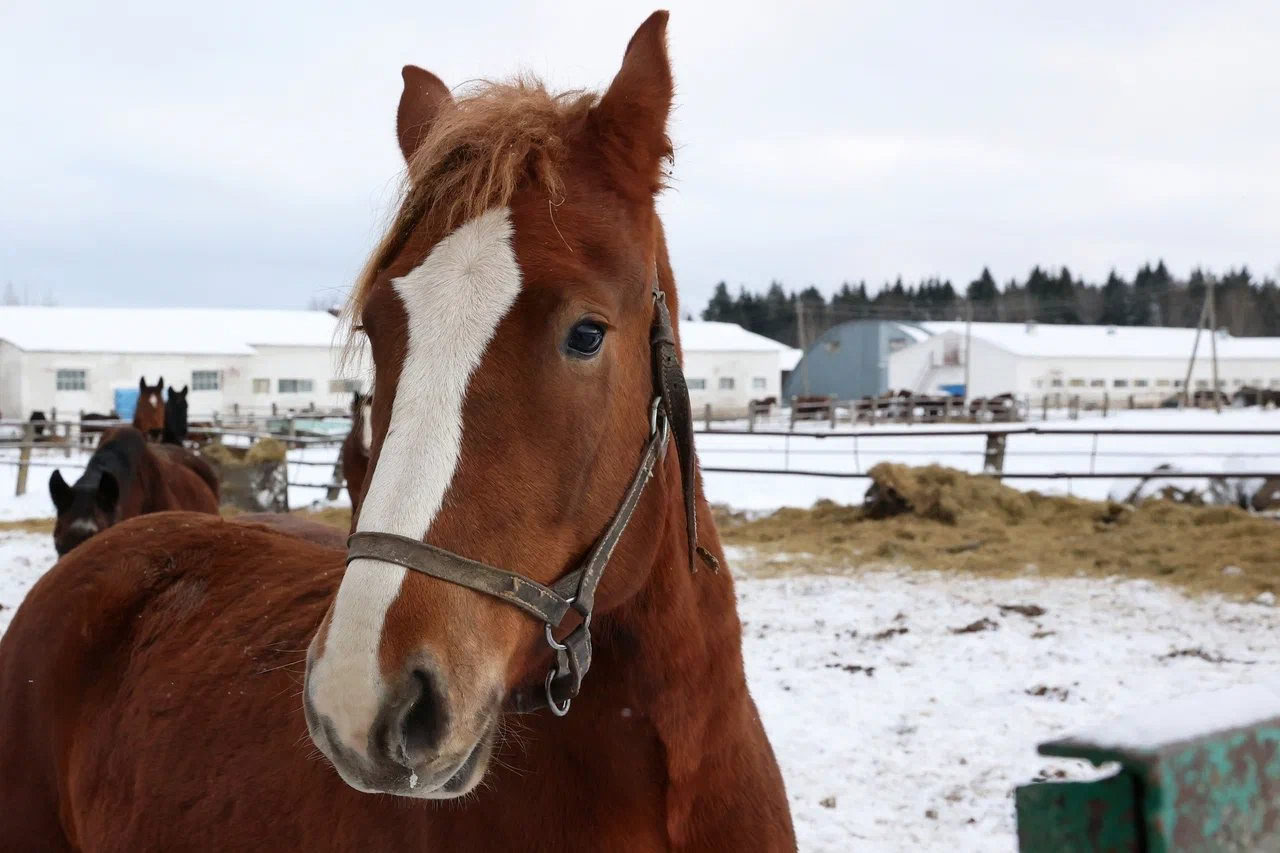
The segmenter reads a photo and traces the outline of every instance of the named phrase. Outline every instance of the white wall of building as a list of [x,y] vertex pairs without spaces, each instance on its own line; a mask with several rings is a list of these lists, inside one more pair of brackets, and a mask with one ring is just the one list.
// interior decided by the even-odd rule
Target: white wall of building
[[683,354],[686,379],[689,385],[691,403],[695,416],[699,416],[708,403],[716,413],[733,414],[745,413],[750,400],[781,396],[780,351],[737,352],[685,350]]
[[[969,397],[989,396],[1010,392],[1020,396],[1038,397],[1044,394],[1080,395],[1083,399],[1126,398],[1131,395],[1148,402],[1169,397],[1181,391],[1189,355],[1178,357],[1151,357],[1142,355],[1047,357],[1015,354],[975,336],[971,341]],[[889,355],[889,385],[895,389],[907,388],[920,393],[939,394],[941,384],[962,384],[964,380],[964,335],[947,330]],[[1280,388],[1280,349],[1274,358],[1223,358],[1219,360],[1219,385],[1227,394],[1244,385]],[[1202,342],[1191,382],[1192,389],[1211,388],[1212,372],[1207,340]]]
[[[344,378],[357,377],[363,390],[370,383],[358,368],[342,370],[340,352],[337,348],[268,346],[255,347],[255,354],[191,355],[50,352],[24,352],[5,342],[0,342],[0,411],[5,418],[24,419],[35,409],[75,418],[80,411],[106,413],[113,409],[115,388],[136,388],[141,376],[151,385],[163,378],[167,386],[189,387],[188,406],[193,419],[217,413],[228,416],[238,404],[243,413],[269,414],[273,403],[282,411],[312,407],[346,409],[350,403],[350,392],[341,383]],[[58,390],[57,377],[59,369],[86,371],[85,390]],[[218,375],[218,388],[196,390],[193,377],[195,371],[213,371]],[[311,390],[281,390],[280,380],[303,380],[291,387],[303,387],[309,381]],[[254,378],[267,380],[265,391],[255,391]]]

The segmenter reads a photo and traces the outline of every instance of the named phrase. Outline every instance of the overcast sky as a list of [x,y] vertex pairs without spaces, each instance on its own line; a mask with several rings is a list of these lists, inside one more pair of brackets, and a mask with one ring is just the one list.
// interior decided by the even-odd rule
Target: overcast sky
[[[1240,264],[1274,275],[1280,260],[1280,6],[1276,1],[1234,2],[848,2],[673,3],[669,33],[677,84],[675,184],[661,203],[686,308],[700,309],[717,279],[759,288],[775,277],[792,286],[939,275],[963,284],[987,264],[1001,282],[1042,262],[1098,278],[1162,256],[1178,274],[1199,263],[1217,269]],[[602,87],[613,76],[632,30],[656,7],[652,2],[256,2],[111,4],[0,2],[0,282],[71,305],[206,305],[304,307],[313,296],[340,293],[354,276],[384,221],[401,166],[393,129],[402,63],[413,62],[438,73],[449,85],[531,69],[557,87]]]

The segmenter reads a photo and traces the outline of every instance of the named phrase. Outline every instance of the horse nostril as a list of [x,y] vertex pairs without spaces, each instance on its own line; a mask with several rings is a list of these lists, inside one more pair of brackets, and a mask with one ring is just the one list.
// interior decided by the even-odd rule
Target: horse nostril
[[443,698],[434,677],[421,669],[415,669],[410,676],[410,687],[399,727],[401,757],[407,765],[415,766],[435,751],[443,737],[446,721]]

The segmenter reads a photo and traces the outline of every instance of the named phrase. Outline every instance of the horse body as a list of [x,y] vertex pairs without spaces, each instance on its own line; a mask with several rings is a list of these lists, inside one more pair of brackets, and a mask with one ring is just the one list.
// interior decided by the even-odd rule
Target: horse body
[[[679,571],[658,572],[624,609],[601,620],[595,679],[564,719],[537,714],[511,720],[486,784],[468,797],[465,807],[369,796],[350,788],[313,752],[297,694],[301,654],[320,622],[342,576],[343,553],[254,525],[168,511],[118,524],[70,553],[35,585],[0,643],[0,717],[8,734],[0,745],[0,851],[77,850],[87,853],[159,849],[311,850],[778,850],[792,845],[785,805],[760,794],[781,787],[771,754],[742,750],[735,734],[744,726],[764,737],[741,678],[738,625],[728,574],[696,578]],[[670,638],[691,633],[699,639],[694,652]],[[656,554],[660,562],[679,564],[678,552]]]
[[[439,78],[407,66],[396,129],[410,176],[400,211],[352,293],[350,309],[367,336],[375,367],[368,469],[352,544],[345,554],[272,529],[179,512],[119,524],[68,554],[32,589],[0,643],[0,812],[0,848],[100,851],[159,849],[774,851],[795,847],[782,778],[746,684],[732,577],[712,570],[724,557],[697,473],[687,392],[680,374],[676,287],[655,202],[671,147],[666,128],[673,92],[662,13],[654,14],[634,35],[615,79],[603,96],[554,96],[534,83],[495,84],[455,103]],[[572,602],[551,588],[573,580]],[[412,560],[393,559],[392,547],[411,548]],[[563,610],[528,604],[540,594]]]
[[219,486],[216,475],[204,461],[180,447],[148,443],[143,434],[131,426],[107,430],[82,475],[74,485],[68,485],[56,469],[50,478],[50,493],[58,513],[54,531],[55,546],[61,556],[111,525],[136,516],[167,510],[184,509],[217,514],[219,505]]
[[148,386],[144,376],[139,381],[139,395],[131,425],[150,439],[157,440],[162,436],[165,424],[164,382],[161,376],[156,386]]
[[371,421],[372,395],[354,392],[352,404],[352,426],[342,445],[340,458],[343,473],[351,503],[353,519],[357,517],[364,489],[369,462],[369,452],[372,441],[372,425]]

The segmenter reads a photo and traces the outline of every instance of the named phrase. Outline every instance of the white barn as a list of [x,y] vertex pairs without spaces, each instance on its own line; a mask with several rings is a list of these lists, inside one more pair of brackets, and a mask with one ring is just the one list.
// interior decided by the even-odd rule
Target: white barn
[[684,320],[679,325],[684,361],[684,369],[695,416],[699,416],[709,403],[714,413],[725,415],[739,415],[745,413],[750,400],[771,397],[781,400],[782,373],[791,371],[799,357],[799,351],[766,337],[746,330],[737,324],[722,322]]
[[[1009,392],[1021,397],[1051,394],[1097,399],[1105,395],[1150,401],[1180,394],[1196,331],[1190,328],[1093,326],[1026,323],[972,323],[968,396],[983,397]],[[965,385],[965,324],[961,322],[926,322],[918,324],[928,335],[889,355],[889,387],[931,394],[955,393]],[[1219,387],[1228,394],[1243,386],[1280,388],[1280,338],[1235,337],[1219,331],[1217,337]],[[1207,332],[1202,334],[1191,384],[1193,391],[1212,387],[1211,342]]]
[[10,419],[27,418],[34,409],[70,417],[81,411],[107,413],[113,409],[115,389],[137,388],[140,376],[153,385],[161,376],[168,386],[189,386],[189,410],[193,417],[232,412],[267,414],[274,404],[280,411],[349,407],[351,390],[362,389],[365,379],[359,364],[343,369],[337,318],[324,311],[231,309],[82,308],[0,306],[0,416]]

